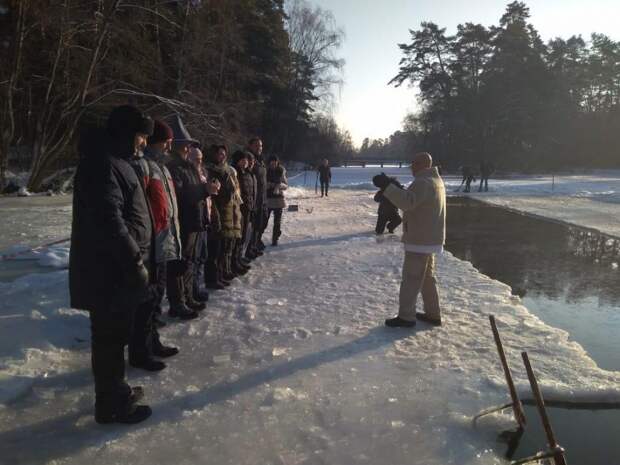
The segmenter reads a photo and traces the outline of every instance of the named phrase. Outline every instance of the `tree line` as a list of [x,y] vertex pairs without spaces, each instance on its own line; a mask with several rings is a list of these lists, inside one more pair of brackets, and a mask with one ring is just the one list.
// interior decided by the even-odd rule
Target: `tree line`
[[420,107],[419,111],[406,117],[401,130],[384,140],[365,140],[360,154],[374,157],[395,158],[415,150],[429,150],[446,166],[455,169],[462,165],[477,165],[486,159],[502,169],[530,170],[590,167],[617,167],[619,162],[620,134],[620,43],[602,34],[593,34],[587,42],[580,35],[565,39],[557,38],[544,43],[530,21],[530,10],[524,2],[514,1],[508,5],[497,26],[486,27],[480,24],[468,23],[459,25],[455,35],[447,35],[446,30],[431,22],[424,22],[419,29],[411,30],[411,42],[398,45],[402,52],[398,73],[389,83],[398,87],[406,83],[416,89]]
[[336,126],[330,112],[334,92],[342,82],[343,61],[337,54],[345,35],[330,13],[301,0],[233,0],[0,0],[0,170],[0,187],[4,185],[9,166],[29,172],[28,189],[37,190],[47,175],[76,161],[75,143],[82,126],[103,123],[111,107],[125,103],[137,105],[150,115],[165,118],[179,112],[191,131],[205,143],[217,141],[241,145],[252,135],[259,135],[266,141],[268,151],[287,159],[314,162],[326,155],[337,157],[352,150],[350,135]]

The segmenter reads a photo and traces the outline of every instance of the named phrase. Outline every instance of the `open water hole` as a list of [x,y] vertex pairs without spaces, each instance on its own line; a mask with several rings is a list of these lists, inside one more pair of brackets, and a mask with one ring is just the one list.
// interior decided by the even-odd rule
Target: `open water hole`
[[[521,296],[524,305],[547,324],[566,330],[575,341],[582,345],[600,367],[609,370],[620,371],[620,269],[620,240],[600,233],[514,212],[465,197],[450,197],[448,201],[446,248],[457,257],[469,261],[480,271],[488,276],[511,286],[514,294]],[[620,410],[570,410],[558,408],[547,408],[558,441],[566,450],[567,463],[585,465],[620,465]],[[514,458],[523,458],[546,448],[545,436],[536,408],[532,406],[525,406],[528,425],[514,452]]]

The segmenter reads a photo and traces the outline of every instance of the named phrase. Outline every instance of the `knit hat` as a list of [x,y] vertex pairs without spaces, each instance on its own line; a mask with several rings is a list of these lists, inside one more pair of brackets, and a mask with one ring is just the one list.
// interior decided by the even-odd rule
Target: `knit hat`
[[174,138],[173,132],[169,125],[163,121],[155,118],[154,123],[154,127],[153,134],[149,137],[148,142],[150,144],[154,144],[167,141]]
[[180,144],[199,145],[199,141],[192,138],[187,130],[184,125],[179,115],[177,113],[172,119],[170,123],[171,128],[173,133],[173,144]]
[[114,108],[109,115],[107,123],[107,130],[109,134],[116,137],[120,136],[131,135],[138,133],[149,135],[153,133],[154,124],[152,119],[144,114],[138,109],[131,105],[123,105]]
[[280,161],[277,155],[271,155],[268,160],[269,162],[274,161],[278,162]]

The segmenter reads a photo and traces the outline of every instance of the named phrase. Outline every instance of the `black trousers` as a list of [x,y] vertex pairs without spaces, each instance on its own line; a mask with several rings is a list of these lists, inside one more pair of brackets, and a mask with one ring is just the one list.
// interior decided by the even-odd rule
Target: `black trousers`
[[274,223],[272,233],[272,241],[277,241],[281,235],[281,225],[283,209],[280,208],[276,209],[269,209],[266,222],[266,227],[270,218],[272,211],[274,216]]
[[165,281],[167,270],[166,262],[155,265],[154,270],[155,275],[151,287],[148,299],[140,304],[135,311],[129,341],[129,360],[138,364],[153,356],[153,350],[161,345],[157,328],[154,324],[154,318],[158,308],[161,304],[165,287],[162,288],[161,283]]
[[399,214],[397,212],[391,215],[379,215],[377,221],[376,228],[375,230],[377,234],[383,234],[386,226],[391,233],[401,224],[402,220]]
[[253,238],[251,246],[252,249],[256,249],[261,241],[262,236],[267,226],[268,216],[268,211],[264,205],[258,205],[256,210],[254,214],[254,223]]
[[327,195],[328,194],[329,186],[329,181],[320,180],[321,188],[321,196]]
[[221,259],[223,247],[221,238],[210,238],[207,241],[207,259],[204,266],[204,278],[205,284],[209,285],[217,282],[219,277],[218,274],[218,264]]
[[128,343],[135,309],[130,306],[116,308],[104,308],[90,311],[91,337],[91,361],[95,384],[96,402],[100,408],[117,408],[125,403],[129,397],[131,390],[125,379],[125,370],[124,347]]
[[193,291],[195,292],[199,291],[201,284],[201,279],[204,283],[203,277],[205,266],[208,258],[207,231],[199,233],[196,243],[196,251],[193,263]]
[[194,267],[193,263],[195,259],[196,243],[199,234],[194,232],[183,235],[183,233],[181,238],[182,248],[182,259],[169,262],[167,268],[167,288],[168,298],[172,307],[177,306],[192,300]]

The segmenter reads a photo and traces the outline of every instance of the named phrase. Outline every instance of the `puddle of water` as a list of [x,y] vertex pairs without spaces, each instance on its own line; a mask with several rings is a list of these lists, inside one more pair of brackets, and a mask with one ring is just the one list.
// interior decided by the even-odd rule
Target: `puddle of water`
[[[513,293],[521,296],[526,307],[549,325],[564,329],[570,333],[572,339],[580,343],[601,368],[620,371],[620,288],[619,284],[620,241],[607,236],[554,222],[527,216],[466,198],[449,198],[448,203],[446,248],[456,256],[470,262],[483,273],[512,287]],[[567,451],[567,462],[592,465],[617,463],[620,456],[620,410],[600,410],[596,411],[549,408],[548,410],[558,441]],[[546,448],[544,433],[536,408],[527,406],[528,425],[516,448],[514,459],[526,457]]]

